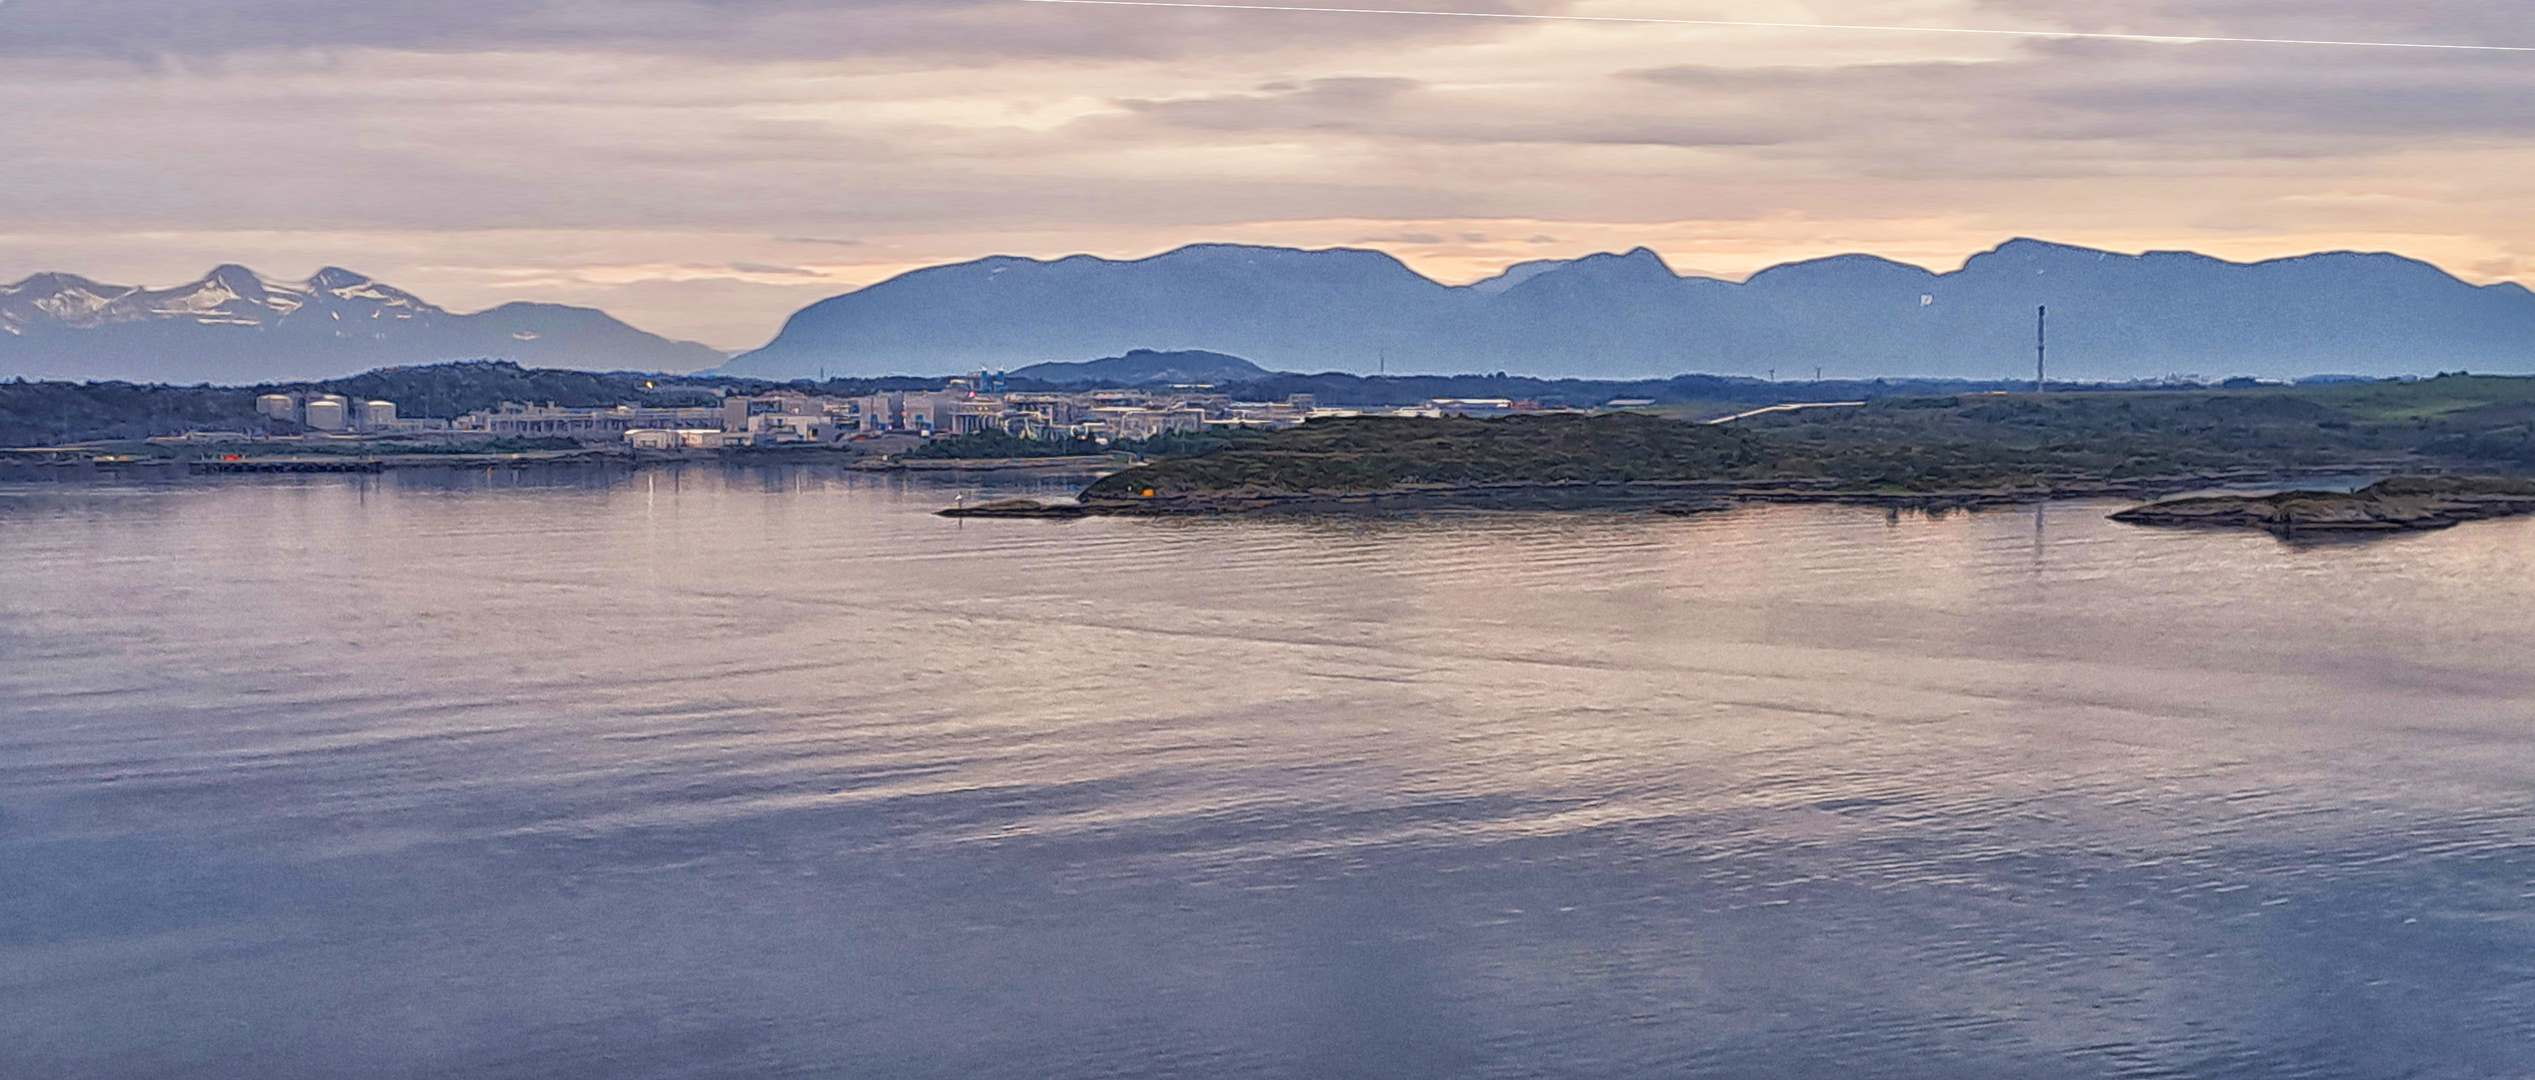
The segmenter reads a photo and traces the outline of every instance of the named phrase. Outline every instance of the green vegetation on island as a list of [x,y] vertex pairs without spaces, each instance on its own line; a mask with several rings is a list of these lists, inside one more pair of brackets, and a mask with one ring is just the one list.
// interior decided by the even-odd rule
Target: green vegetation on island
[[1250,493],[1366,493],[1408,488],[1500,484],[1613,483],[1705,480],[1739,475],[1763,464],[1767,453],[1749,433],[1721,426],[1693,424],[1642,414],[1547,413],[1494,419],[1361,417],[1324,418],[1213,452],[1165,459],[1105,477],[1084,490],[1084,500],[1164,498]]
[[1883,475],[1900,484],[2036,475],[2142,478],[2236,469],[2285,470],[2333,468],[2515,471],[2535,468],[2535,378],[2449,375],[2419,381],[2116,392],[2092,391],[1884,398],[1860,408],[1769,414],[1738,423],[1770,439],[1793,461],[1809,462],[1846,480]]
[[1434,496],[1459,490],[1482,502],[1513,488],[1678,486],[1751,496],[1975,501],[2073,494],[2150,494],[2220,479],[2346,472],[2510,473],[2535,469],[2535,379],[2454,375],[2421,381],[2160,391],[2084,391],[1887,398],[1852,407],[1796,410],[1710,425],[1637,413],[1545,413],[1497,418],[1330,418],[1204,453],[1161,460],[1106,477],[1082,491],[1085,504],[1125,513],[1234,509],[1370,496]]

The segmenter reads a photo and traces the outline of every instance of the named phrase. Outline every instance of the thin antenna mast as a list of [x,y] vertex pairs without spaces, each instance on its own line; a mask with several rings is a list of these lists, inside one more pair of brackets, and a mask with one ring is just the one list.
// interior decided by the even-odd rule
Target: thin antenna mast
[[2039,394],[2044,392],[2046,384],[2045,377],[2045,365],[2047,353],[2047,306],[2037,306],[2037,320],[2035,393]]

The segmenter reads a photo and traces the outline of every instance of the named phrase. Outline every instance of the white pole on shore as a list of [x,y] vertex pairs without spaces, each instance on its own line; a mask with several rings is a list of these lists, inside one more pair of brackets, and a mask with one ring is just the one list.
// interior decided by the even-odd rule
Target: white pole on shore
[[2037,394],[2044,393],[2046,384],[2045,365],[2047,350],[2047,306],[2037,305],[2036,369],[2035,390]]

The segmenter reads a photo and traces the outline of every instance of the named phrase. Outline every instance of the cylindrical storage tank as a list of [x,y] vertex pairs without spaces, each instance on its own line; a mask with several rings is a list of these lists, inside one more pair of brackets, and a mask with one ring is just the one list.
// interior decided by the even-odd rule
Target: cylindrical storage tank
[[362,403],[359,410],[359,426],[368,429],[380,429],[392,426],[397,418],[397,407],[393,402],[381,400],[370,400]]
[[341,431],[347,427],[346,405],[341,399],[320,398],[309,401],[305,407],[305,422],[309,427],[326,431]]
[[275,393],[262,395],[256,399],[256,409],[259,414],[267,417],[279,419],[296,419],[297,401],[292,395]]

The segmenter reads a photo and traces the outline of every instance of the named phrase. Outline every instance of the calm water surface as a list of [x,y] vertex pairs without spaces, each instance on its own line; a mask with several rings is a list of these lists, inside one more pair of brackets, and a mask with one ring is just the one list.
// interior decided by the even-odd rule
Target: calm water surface
[[517,1077],[1231,1078],[1620,1077],[2527,1077],[2535,1074],[2535,519],[2355,545],[2121,527],[2093,503],[1932,519],[1851,508],[1772,507],[1692,519],[1490,514],[1417,520],[947,521],[926,515],[960,489],[806,471],[685,470],[605,477],[393,474],[116,487],[0,486],[0,1075],[34,1078]]

